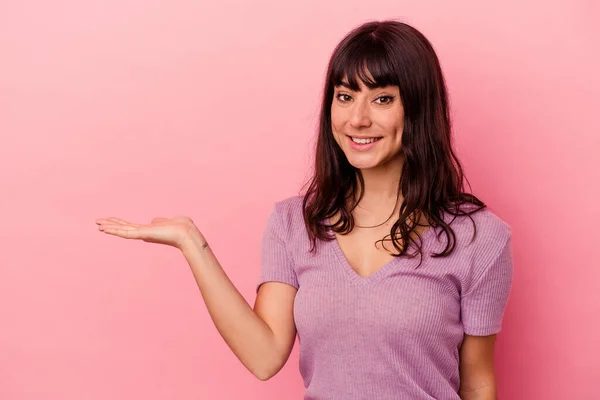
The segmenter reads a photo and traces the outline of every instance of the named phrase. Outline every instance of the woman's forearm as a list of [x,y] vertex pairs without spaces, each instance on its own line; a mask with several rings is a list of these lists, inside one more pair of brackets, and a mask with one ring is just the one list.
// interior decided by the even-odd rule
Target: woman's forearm
[[279,366],[279,359],[276,354],[275,335],[266,322],[259,317],[233,284],[228,277],[202,235],[194,234],[182,247],[182,252],[190,267],[210,315],[217,329],[229,347],[246,368],[261,380],[268,379]]
[[497,400],[496,384],[492,384],[484,386],[474,390],[461,390],[459,393],[461,400]]

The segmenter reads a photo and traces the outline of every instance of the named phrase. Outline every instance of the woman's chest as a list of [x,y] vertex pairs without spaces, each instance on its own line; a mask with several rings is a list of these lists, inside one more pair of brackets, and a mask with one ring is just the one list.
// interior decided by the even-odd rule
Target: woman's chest
[[460,290],[458,280],[453,275],[432,271],[426,272],[427,265],[421,265],[422,270],[409,268],[409,264],[398,263],[373,281],[353,276],[333,265],[304,271],[300,279],[300,288],[297,293],[294,305],[294,316],[299,335],[308,334],[337,335],[344,332],[365,333],[374,332],[391,337],[399,333],[404,333],[417,336],[437,336],[444,335],[450,330],[460,328]]

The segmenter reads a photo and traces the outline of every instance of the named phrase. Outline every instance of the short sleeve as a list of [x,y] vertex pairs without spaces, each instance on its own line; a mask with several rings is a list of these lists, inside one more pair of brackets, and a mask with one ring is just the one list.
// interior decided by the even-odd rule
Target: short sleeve
[[298,289],[299,286],[293,263],[289,254],[284,238],[286,237],[284,227],[278,214],[276,205],[274,207],[267,221],[265,230],[263,234],[261,253],[261,268],[260,277],[256,289],[256,293],[263,283],[273,281],[286,283]]
[[465,333],[474,336],[484,336],[498,333],[501,329],[502,320],[511,288],[513,273],[513,263],[511,242],[510,235],[500,252],[469,289],[461,298],[461,316]]

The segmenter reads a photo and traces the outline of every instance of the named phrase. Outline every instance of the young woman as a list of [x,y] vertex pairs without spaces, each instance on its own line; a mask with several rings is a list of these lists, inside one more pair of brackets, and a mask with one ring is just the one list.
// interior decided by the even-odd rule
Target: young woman
[[157,218],[148,225],[137,225],[114,218],[98,219],[99,229],[108,234],[174,246],[181,250],[190,266],[216,328],[241,362],[262,381],[271,378],[285,365],[298,333],[300,345],[300,369],[306,388],[305,399],[495,399],[494,347],[511,287],[512,276],[511,229],[478,198],[463,191],[463,169],[452,148],[451,127],[446,87],[439,62],[429,41],[411,26],[395,21],[366,22],[349,33],[335,49],[329,63],[324,90],[313,177],[304,194],[276,202],[268,220],[262,248],[262,266],[254,308],[248,304],[228,278],[199,229],[189,217]]

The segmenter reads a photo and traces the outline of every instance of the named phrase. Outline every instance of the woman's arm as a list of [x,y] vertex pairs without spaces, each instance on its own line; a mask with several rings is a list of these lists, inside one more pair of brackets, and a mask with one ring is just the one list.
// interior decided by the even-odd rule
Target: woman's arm
[[286,284],[277,282],[268,282],[261,285],[253,310],[227,276],[201,233],[189,217],[180,216],[173,218],[154,218],[150,224],[134,224],[118,218],[100,218],[95,221],[100,231],[114,236],[175,247],[182,252],[189,264],[214,324],[231,349],[249,371],[262,380],[268,379],[278,372],[288,359],[295,340],[296,330],[293,318],[293,304],[297,288]]
[[261,380],[267,380],[277,373],[287,361],[295,341],[296,329],[293,318],[293,303],[297,289],[287,284],[276,282],[268,282],[261,285],[253,309],[232,283],[224,271],[202,235],[195,232],[181,248],[194,276],[210,315],[217,329],[229,347],[248,370]]
[[494,349],[497,335],[481,336],[477,336],[465,335],[460,351],[460,381],[461,381],[459,394],[462,400],[497,400],[497,395],[494,368]]

